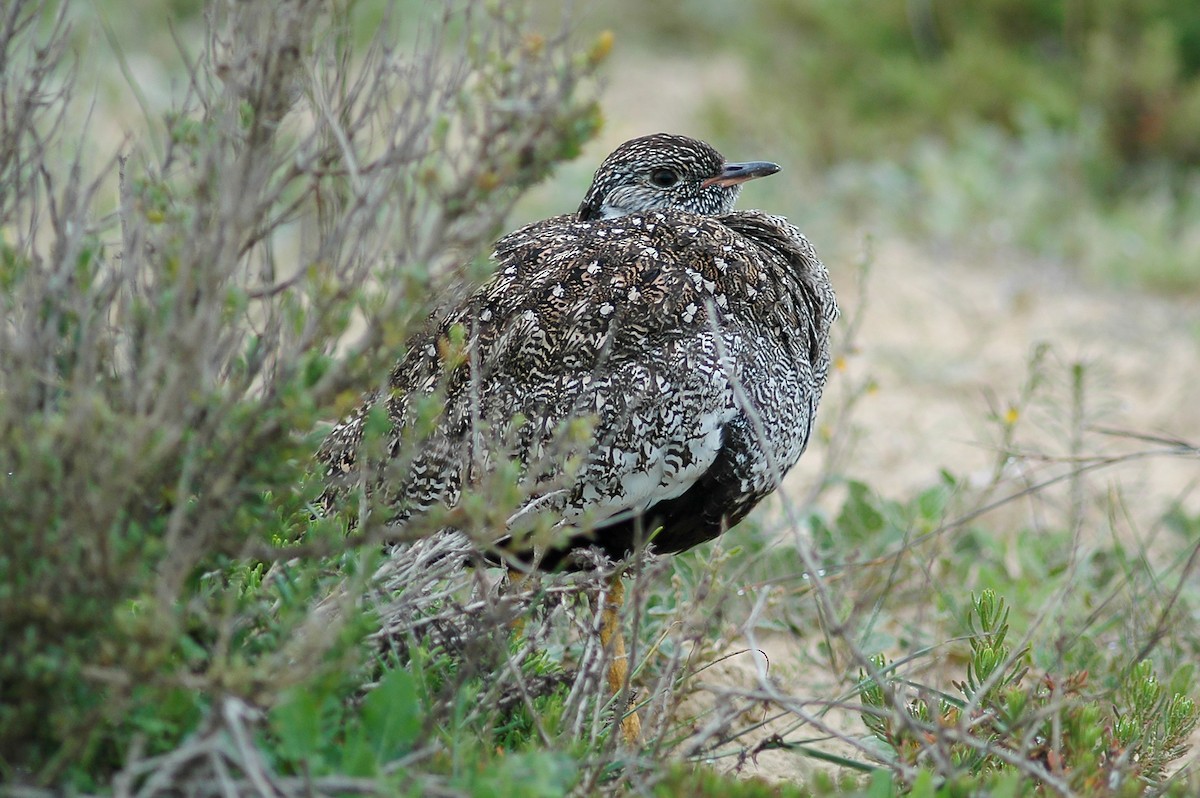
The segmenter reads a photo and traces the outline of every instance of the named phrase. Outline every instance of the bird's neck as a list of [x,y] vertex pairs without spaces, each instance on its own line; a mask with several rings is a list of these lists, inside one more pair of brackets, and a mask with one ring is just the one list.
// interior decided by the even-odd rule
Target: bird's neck
[[598,218],[603,219],[608,219],[620,217],[628,215],[635,212],[629,209],[615,206],[605,203],[601,205]]

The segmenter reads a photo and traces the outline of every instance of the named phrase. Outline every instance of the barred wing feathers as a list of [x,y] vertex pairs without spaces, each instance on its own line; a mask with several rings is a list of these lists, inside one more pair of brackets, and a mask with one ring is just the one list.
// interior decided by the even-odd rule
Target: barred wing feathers
[[[393,371],[388,396],[373,395],[329,436],[319,455],[328,466],[330,502],[357,481],[379,492],[397,524],[439,502],[450,504],[502,454],[523,463],[530,513],[552,509],[565,527],[587,520],[597,526],[591,541],[622,557],[642,530],[665,527],[654,543],[658,551],[679,551],[720,534],[769,493],[804,450],[828,367],[828,329],[837,312],[826,271],[803,236],[783,219],[758,212],[736,212],[714,217],[671,210],[584,222],[570,216],[552,218],[518,230],[497,242],[495,277],[417,341]],[[358,453],[366,413],[381,400],[396,434],[381,462],[360,463]],[[444,410],[431,434],[414,441],[410,436],[419,397],[444,396]],[[581,441],[563,433],[572,421],[590,422],[592,435]],[[455,326],[465,335],[465,349],[449,364]],[[387,467],[393,457],[405,467]],[[581,540],[563,539],[564,549]]]

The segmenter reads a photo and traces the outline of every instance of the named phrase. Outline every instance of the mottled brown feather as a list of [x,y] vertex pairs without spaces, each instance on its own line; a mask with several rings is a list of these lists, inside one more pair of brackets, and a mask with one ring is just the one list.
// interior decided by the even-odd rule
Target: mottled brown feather
[[[495,277],[418,338],[393,370],[387,395],[372,394],[328,436],[318,455],[327,466],[329,508],[358,483],[376,494],[395,526],[438,503],[455,505],[464,487],[480,479],[501,456],[520,462],[531,509],[554,513],[564,530],[560,548],[544,554],[543,564],[553,565],[567,548],[590,539],[617,558],[624,555],[643,531],[664,526],[653,542],[658,551],[679,551],[712,538],[739,520],[776,486],[806,446],[829,365],[828,333],[838,311],[826,270],[805,238],[784,219],[754,211],[708,215],[667,208],[581,222],[579,214],[556,217],[521,228],[497,242]],[[359,458],[365,415],[382,401],[393,433],[382,458],[365,464]],[[444,397],[444,407],[431,433],[417,439],[413,427],[416,399],[427,396]],[[466,335],[467,347],[453,363],[446,363],[456,326]],[[563,433],[572,420],[589,421],[593,433],[581,441]],[[696,158],[700,175],[712,172],[708,148]],[[679,136],[657,145],[677,147]],[[575,527],[589,520],[595,532]]]

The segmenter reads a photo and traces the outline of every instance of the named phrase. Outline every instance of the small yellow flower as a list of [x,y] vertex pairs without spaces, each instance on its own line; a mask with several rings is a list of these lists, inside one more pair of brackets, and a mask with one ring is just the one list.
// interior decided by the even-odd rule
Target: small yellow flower
[[523,41],[523,48],[528,55],[537,56],[543,51],[545,43],[545,39],[540,33],[531,33],[526,35]]
[[1004,423],[1009,426],[1013,426],[1020,419],[1020,411],[1014,406],[1009,406],[1004,415]]
[[600,33],[588,54],[589,61],[593,64],[597,64],[605,60],[613,48],[615,41],[615,36],[611,30],[606,30]]
[[499,176],[494,172],[488,171],[481,174],[477,179],[476,183],[478,188],[484,191],[489,191],[493,190],[499,186],[501,182]]

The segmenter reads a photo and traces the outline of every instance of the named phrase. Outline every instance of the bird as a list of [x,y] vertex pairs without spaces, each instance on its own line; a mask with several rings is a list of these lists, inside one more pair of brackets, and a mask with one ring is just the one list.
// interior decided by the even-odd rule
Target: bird
[[[728,162],[713,146],[688,136],[658,133],[625,141],[604,158],[576,211],[525,225],[494,244],[494,276],[415,335],[389,375],[386,390],[372,391],[327,437],[318,452],[327,487],[320,501],[328,511],[361,489],[398,530],[439,505],[453,508],[472,486],[507,462],[525,498],[495,535],[496,544],[543,569],[572,568],[571,550],[593,545],[617,561],[644,545],[661,554],[684,551],[724,533],[776,489],[807,447],[830,366],[829,332],[840,312],[827,270],[806,237],[782,216],[733,208],[745,182],[778,173],[780,166],[766,161]],[[387,415],[385,439],[368,453],[363,434],[373,413]],[[551,540],[531,550],[521,532],[551,517]]]

